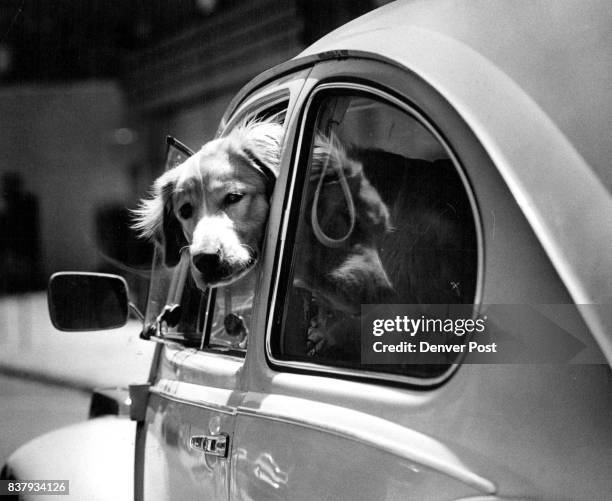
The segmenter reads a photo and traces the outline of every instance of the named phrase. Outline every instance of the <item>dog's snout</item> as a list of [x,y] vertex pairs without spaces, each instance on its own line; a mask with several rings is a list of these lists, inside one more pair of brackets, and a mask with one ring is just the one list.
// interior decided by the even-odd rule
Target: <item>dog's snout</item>
[[219,267],[221,262],[221,258],[220,253],[201,253],[193,256],[192,259],[193,263],[197,270],[202,273],[213,270]]

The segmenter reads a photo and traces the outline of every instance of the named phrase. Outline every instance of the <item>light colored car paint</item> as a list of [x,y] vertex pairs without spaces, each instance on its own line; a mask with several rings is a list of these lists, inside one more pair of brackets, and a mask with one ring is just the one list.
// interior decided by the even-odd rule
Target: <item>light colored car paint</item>
[[[134,463],[135,423],[123,418],[112,416],[106,416],[65,427],[38,437],[21,447],[10,457],[8,462],[12,474],[16,479],[43,480],[69,480],[69,499],[96,501],[112,500],[125,501],[133,499],[134,483],[133,467]],[[56,500],[58,495],[31,494],[23,496],[23,500],[32,501]]]
[[[612,152],[608,135],[612,104],[608,93],[612,69],[608,27],[612,21],[603,2],[442,2],[397,2],[347,25],[309,48],[300,58],[252,83],[228,109],[222,128],[273,95],[286,93],[290,100],[281,172],[273,198],[260,284],[253,305],[253,322],[246,359],[184,348],[175,343],[158,343],[147,414],[141,428],[144,484],[136,487],[137,496],[158,500],[207,498],[241,500],[307,499],[398,500],[606,499],[612,492],[612,428],[612,381],[609,364],[472,365],[469,358],[441,385],[422,388],[347,379],[328,374],[298,372],[269,364],[269,298],[275,295],[276,266],[287,223],[284,194],[293,194],[294,152],[301,147],[302,111],[321,80],[344,82],[355,79],[374,88],[381,86],[418,105],[456,152],[476,197],[481,235],[479,301],[485,304],[537,304],[604,303],[612,298],[610,245],[612,240],[609,157]],[[612,362],[612,311],[586,306],[580,312],[604,356]],[[230,435],[230,452],[227,460],[208,457],[190,448],[190,436],[223,432]],[[40,467],[20,459],[16,472],[29,477]],[[62,443],[50,436],[47,448]],[[15,457],[32,457],[31,448]]]

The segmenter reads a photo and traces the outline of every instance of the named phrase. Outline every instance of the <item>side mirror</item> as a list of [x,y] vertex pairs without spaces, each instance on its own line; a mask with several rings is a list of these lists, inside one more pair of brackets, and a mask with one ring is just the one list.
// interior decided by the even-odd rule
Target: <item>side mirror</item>
[[48,305],[51,321],[55,328],[64,331],[86,331],[111,329],[121,327],[126,324],[128,317],[128,293],[126,281],[121,277],[116,275],[97,273],[61,272],[51,276],[48,287]]

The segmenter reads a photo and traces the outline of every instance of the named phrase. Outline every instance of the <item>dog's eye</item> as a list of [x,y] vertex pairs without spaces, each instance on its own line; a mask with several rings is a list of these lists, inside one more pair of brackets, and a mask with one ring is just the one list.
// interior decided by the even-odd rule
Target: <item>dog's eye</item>
[[179,209],[179,214],[181,218],[185,219],[189,219],[193,214],[193,206],[189,203],[184,203]]
[[244,196],[244,194],[240,193],[231,193],[227,195],[226,194],[225,201],[224,199],[226,205],[231,205],[236,203],[240,201]]

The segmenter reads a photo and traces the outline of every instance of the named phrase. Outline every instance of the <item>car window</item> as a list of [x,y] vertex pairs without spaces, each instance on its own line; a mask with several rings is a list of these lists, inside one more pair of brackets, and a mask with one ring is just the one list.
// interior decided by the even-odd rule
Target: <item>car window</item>
[[477,274],[477,242],[473,211],[466,185],[446,147],[417,113],[391,98],[361,90],[328,89],[317,93],[310,106],[305,124],[303,147],[296,176],[294,200],[286,240],[293,252],[283,262],[270,347],[273,361],[287,366],[340,368],[371,373],[390,373],[422,378],[441,376],[457,359],[457,353],[447,353],[426,362],[417,355],[409,355],[402,364],[366,364],[361,361],[360,319],[363,305],[391,305],[470,304],[474,302]]
[[[189,249],[185,247],[181,252],[180,260],[175,268],[169,269],[164,266],[160,251],[155,252],[145,319],[146,325],[149,330],[159,329],[163,337],[177,340],[188,346],[242,354],[246,351],[251,323],[251,311],[253,298],[258,280],[258,270],[253,270],[237,281],[229,285],[203,291],[198,288],[191,274]],[[229,133],[232,127],[252,120],[256,121],[271,120],[284,125],[287,104],[287,100],[275,102],[264,107],[256,105],[245,111],[223,133]],[[194,153],[174,138],[168,138],[166,170],[181,163]]]

